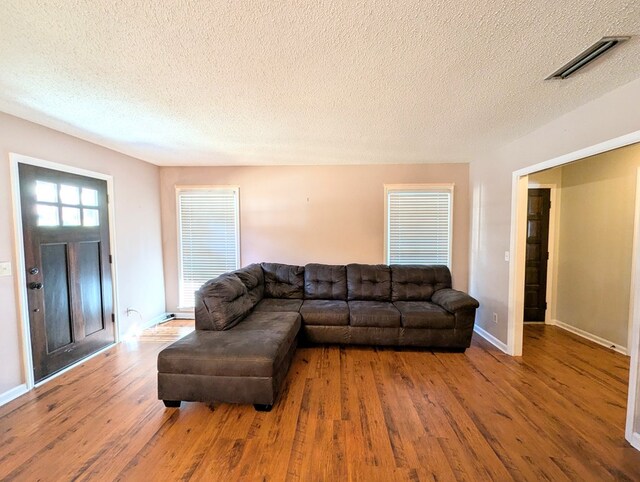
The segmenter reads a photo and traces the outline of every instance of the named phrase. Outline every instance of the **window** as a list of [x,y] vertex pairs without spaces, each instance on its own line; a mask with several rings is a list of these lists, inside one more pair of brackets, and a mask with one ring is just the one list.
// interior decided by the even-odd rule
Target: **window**
[[99,212],[99,192],[95,189],[37,180],[35,185],[37,223],[38,227],[57,227],[61,225],[65,227],[96,227],[100,225]]
[[194,293],[204,282],[221,274],[239,268],[239,191],[237,187],[204,188],[186,187],[177,189],[177,201],[179,240],[178,246],[179,254],[179,303],[181,308],[194,307]]
[[451,266],[451,239],[453,184],[445,185],[419,185],[385,186],[385,255],[387,264],[441,264]]

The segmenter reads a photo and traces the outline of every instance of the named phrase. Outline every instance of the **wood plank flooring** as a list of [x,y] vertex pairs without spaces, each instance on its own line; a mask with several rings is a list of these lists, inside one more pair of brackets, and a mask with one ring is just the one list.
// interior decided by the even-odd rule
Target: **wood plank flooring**
[[330,481],[577,480],[581,481],[640,480],[640,454],[623,439],[629,359],[555,327],[525,326],[524,357],[512,359],[477,337],[465,354],[350,347],[311,347],[298,349],[279,401],[270,413],[257,413],[251,406],[183,404],[181,410],[167,409],[156,398],[156,359],[159,349],[193,329],[193,323],[176,321],[145,331],[137,341],[122,343],[0,409],[0,480],[87,480]]

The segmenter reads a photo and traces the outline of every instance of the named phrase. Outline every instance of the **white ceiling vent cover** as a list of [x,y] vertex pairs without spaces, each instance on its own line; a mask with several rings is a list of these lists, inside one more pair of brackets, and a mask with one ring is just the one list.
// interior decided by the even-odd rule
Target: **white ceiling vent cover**
[[585,50],[576,57],[549,76],[544,80],[557,79],[565,79],[567,78],[619,44],[629,39],[629,36],[617,36],[613,37],[604,37]]

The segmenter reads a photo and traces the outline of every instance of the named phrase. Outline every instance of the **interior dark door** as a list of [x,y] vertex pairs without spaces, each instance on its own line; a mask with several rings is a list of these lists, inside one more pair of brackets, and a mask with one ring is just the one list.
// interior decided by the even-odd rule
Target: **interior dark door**
[[112,305],[112,281],[111,277],[107,199],[107,186],[105,181],[20,163],[19,172],[30,329],[35,382],[39,381],[110,344],[115,341]]
[[528,189],[527,227],[526,252],[524,321],[537,321],[544,322],[547,305],[546,299],[547,277],[550,198],[550,189]]

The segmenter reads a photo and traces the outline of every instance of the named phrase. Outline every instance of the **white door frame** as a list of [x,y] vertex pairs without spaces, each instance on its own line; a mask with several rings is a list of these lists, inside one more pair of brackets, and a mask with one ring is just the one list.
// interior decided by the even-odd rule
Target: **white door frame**
[[638,167],[636,173],[635,207],[633,245],[630,306],[629,311],[629,328],[627,344],[628,352],[631,356],[630,366],[625,437],[636,449],[640,451],[640,167]]
[[547,308],[545,311],[545,324],[555,324],[552,314],[555,314],[555,304],[556,298],[555,293],[557,276],[556,265],[556,236],[558,228],[559,212],[559,205],[558,185],[555,183],[545,183],[529,182],[528,189],[532,189],[541,188],[550,190],[549,228],[548,229],[548,254],[547,265],[546,296]]
[[116,344],[120,339],[119,329],[117,289],[116,246],[113,177],[106,174],[48,161],[14,153],[9,153],[13,211],[14,219],[14,234],[16,269],[16,280],[18,285],[19,309],[19,316],[21,327],[23,366],[23,374],[27,390],[46,383],[86,360],[112,347],[112,344],[62,370],[42,381],[36,384],[34,379],[33,370],[32,348],[30,335],[29,314],[27,299],[27,286],[23,232],[18,164],[26,164],[107,181],[110,250],[115,262],[111,263],[113,299],[113,312],[116,316],[114,330]]
[[[508,334],[507,353],[514,356],[522,356],[524,293],[524,276],[526,228],[525,224],[527,205],[528,176],[535,172],[555,167],[601,153],[640,142],[640,130],[592,146],[515,171],[512,176],[512,192],[510,248],[512,254],[509,265]],[[638,200],[636,200],[636,223],[634,227],[634,246],[632,258],[633,271],[630,298],[631,329],[632,339],[629,344],[630,348],[631,362],[627,411],[626,438],[636,449],[640,450],[640,397],[638,393],[640,386],[640,269],[636,260],[640,260],[639,224]]]

